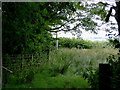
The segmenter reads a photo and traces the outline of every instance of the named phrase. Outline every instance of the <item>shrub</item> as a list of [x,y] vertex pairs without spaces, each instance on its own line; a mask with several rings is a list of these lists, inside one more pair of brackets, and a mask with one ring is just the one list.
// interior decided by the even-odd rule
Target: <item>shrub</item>
[[86,79],[88,79],[88,83],[89,82],[91,87],[94,88],[99,88],[99,68],[95,69],[87,69],[87,71],[83,73],[83,77]]

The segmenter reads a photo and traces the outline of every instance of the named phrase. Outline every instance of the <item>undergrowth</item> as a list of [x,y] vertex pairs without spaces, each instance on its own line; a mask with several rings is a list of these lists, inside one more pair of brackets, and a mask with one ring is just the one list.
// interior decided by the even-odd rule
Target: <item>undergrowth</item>
[[[8,75],[7,82],[4,87],[9,88],[86,88],[90,87],[90,79],[84,79],[85,72],[89,74],[88,76],[90,76],[90,75],[94,77],[95,69],[97,69],[99,65],[99,63],[104,63],[106,62],[106,58],[111,54],[115,54],[114,55],[118,52],[110,47],[109,50],[105,48],[106,49],[78,49],[74,48],[70,49],[66,48],[62,48],[57,51],[51,51],[50,54],[49,61],[45,63],[40,63],[40,65],[33,65],[37,62],[29,62],[31,63],[29,64],[34,66],[30,66],[23,69],[20,73]],[[91,72],[94,74],[90,74],[90,72],[90,70],[94,70],[92,71]],[[90,77],[92,81],[94,79]],[[87,69],[88,71],[85,70]],[[38,62],[40,62],[39,60]]]

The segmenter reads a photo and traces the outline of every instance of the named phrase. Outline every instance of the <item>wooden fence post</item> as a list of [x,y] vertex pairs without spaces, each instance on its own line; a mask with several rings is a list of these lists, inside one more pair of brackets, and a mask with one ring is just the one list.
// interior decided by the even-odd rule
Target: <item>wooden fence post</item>
[[33,60],[33,53],[32,55],[32,62]]
[[23,68],[23,65],[24,55],[22,55],[21,62],[21,68],[20,66],[22,72]]
[[99,87],[100,89],[107,88],[111,88],[111,84],[110,75],[111,77],[110,72],[110,65],[108,64],[99,64]]

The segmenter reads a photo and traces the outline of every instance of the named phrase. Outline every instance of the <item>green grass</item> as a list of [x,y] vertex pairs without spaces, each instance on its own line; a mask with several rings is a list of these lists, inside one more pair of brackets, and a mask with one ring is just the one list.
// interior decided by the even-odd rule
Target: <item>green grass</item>
[[[39,66],[31,70],[35,70],[35,72],[33,80],[31,82],[27,83],[16,84],[16,80],[18,80],[18,76],[14,76],[14,75],[9,78],[9,80],[12,80],[4,87],[9,88],[87,88],[90,86],[88,82],[88,80],[84,80],[84,79],[82,76],[85,71],[86,73],[86,68],[90,69],[91,68],[97,68],[99,65],[99,63],[107,63],[106,60],[107,57],[111,54],[112,54],[116,55],[118,51],[112,48],[96,49],[78,49],[74,48],[70,49],[66,48],[62,48],[57,51],[51,51],[50,54],[49,62],[43,63]],[[29,74],[31,69],[28,66],[28,69],[24,71],[26,75],[29,75],[29,78],[31,77],[30,74]],[[23,77],[24,80],[24,73],[19,75]]]
[[106,60],[107,57],[111,54],[112,54],[116,55],[118,51],[114,49],[110,48],[98,49],[77,49],[75,48],[71,49],[65,48],[61,48],[63,49],[60,49],[56,52],[51,52],[50,55],[50,62],[49,62],[51,66],[51,67],[60,69],[66,66],[68,66],[67,69],[67,70],[66,74],[69,75],[79,74],[84,72],[85,70],[85,68],[91,68],[89,67],[96,68],[99,66],[99,63],[107,63]]
[[89,85],[86,79],[85,81],[81,76],[63,76],[49,77],[46,76],[41,74],[37,74],[36,73],[35,78],[33,81],[33,87],[42,88],[46,88],[44,87],[51,88],[87,88]]
[[83,77],[79,76],[64,76],[50,77],[43,74],[37,73],[39,74],[36,74],[34,79],[31,83],[27,84],[21,84],[17,85],[13,84],[9,84],[5,87],[8,88],[88,88],[89,86],[89,85],[88,81],[83,79]]

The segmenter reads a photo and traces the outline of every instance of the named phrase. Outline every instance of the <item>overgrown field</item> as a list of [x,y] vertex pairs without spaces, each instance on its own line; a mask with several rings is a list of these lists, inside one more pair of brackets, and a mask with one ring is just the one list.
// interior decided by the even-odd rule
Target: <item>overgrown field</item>
[[[63,49],[59,49],[59,51],[55,52],[51,52],[50,55],[50,63],[52,64],[52,68],[54,66],[60,67],[59,68],[63,66],[68,66],[66,74],[69,72],[72,74],[74,73],[75,74],[80,73],[78,74],[82,73],[82,69],[84,71],[85,68],[90,68],[88,67],[97,68],[99,65],[99,63],[107,63],[106,60],[107,57],[111,54],[116,55],[118,51],[114,49],[110,48],[98,49],[78,49],[74,48],[70,49],[66,48],[61,48]],[[68,75],[70,75],[69,73]]]
[[20,73],[10,74],[6,77],[8,77],[7,83],[2,87],[11,88],[89,88],[90,86],[90,84],[87,79],[84,79],[84,73],[86,73],[88,69],[93,69],[98,68],[100,62],[101,63],[107,63],[106,60],[107,57],[111,54],[116,55],[118,51],[117,50],[112,48],[96,49],[81,49],[71,48],[73,49],[66,48],[62,48],[58,50],[59,51],[54,50],[50,52],[49,62],[42,62],[42,59],[39,58],[38,60],[41,61],[40,65],[35,66],[34,64],[35,64],[34,59],[32,63],[30,62],[28,63],[32,65],[30,66],[26,66]]

